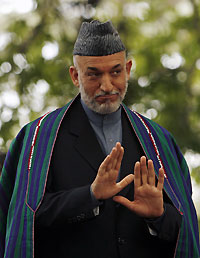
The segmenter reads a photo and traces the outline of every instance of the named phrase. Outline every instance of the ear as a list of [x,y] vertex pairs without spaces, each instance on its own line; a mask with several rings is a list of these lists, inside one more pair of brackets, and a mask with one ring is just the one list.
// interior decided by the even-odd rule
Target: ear
[[131,71],[132,64],[132,60],[128,60],[126,63],[126,71],[128,80],[129,80]]
[[70,76],[73,83],[76,87],[79,87],[78,72],[75,66],[70,66],[69,71]]

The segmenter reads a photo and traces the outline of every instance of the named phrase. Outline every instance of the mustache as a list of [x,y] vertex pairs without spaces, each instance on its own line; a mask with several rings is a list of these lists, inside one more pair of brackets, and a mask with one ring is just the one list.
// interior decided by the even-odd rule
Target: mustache
[[95,99],[97,97],[103,96],[106,96],[115,95],[115,94],[119,95],[119,92],[115,90],[116,91],[106,92],[103,91],[95,95]]

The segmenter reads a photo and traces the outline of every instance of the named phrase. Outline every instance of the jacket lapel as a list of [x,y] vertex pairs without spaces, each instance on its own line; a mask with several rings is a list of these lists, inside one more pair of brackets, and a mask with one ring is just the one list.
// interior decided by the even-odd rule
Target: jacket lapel
[[[122,110],[122,145],[124,148],[124,156],[122,162],[120,178],[121,179],[128,175],[129,174],[134,173],[134,167],[135,163],[139,160],[142,155],[145,155],[141,146],[134,131],[133,130],[124,110]],[[120,195],[126,196],[131,187],[133,191],[134,186],[133,182],[132,184],[130,184],[120,192]]]
[[105,154],[103,152],[97,139],[94,131],[90,124],[86,114],[79,100],[75,103],[73,110],[73,115],[77,117],[77,119],[71,119],[70,126],[70,132],[77,138],[75,146],[76,149],[85,160],[91,165],[95,172],[96,173],[97,173],[99,166],[104,159],[105,158]]

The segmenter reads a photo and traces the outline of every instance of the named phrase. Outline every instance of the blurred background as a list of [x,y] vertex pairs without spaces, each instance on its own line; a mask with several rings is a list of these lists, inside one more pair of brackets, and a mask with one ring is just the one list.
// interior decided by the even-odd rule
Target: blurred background
[[129,107],[152,119],[169,130],[173,134],[187,161],[191,172],[193,188],[193,199],[200,219],[200,0],[147,0],[143,1],[131,0],[84,0],[80,1],[60,0],[0,0],[0,157],[0,167],[11,142],[22,126],[45,113],[63,105],[78,93],[70,80],[68,69],[72,62],[72,55],[73,45],[82,21],[89,21],[94,18],[105,22],[110,19],[118,30],[127,48],[128,55],[133,61],[132,74],[125,102]]

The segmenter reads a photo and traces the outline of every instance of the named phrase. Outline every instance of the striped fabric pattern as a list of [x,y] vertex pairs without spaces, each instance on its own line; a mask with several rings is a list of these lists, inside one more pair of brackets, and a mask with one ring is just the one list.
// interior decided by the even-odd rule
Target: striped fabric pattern
[[[35,213],[40,203],[44,193],[48,169],[56,134],[62,119],[70,104],[69,102],[64,108],[56,110],[44,118],[38,132],[31,163],[32,167],[29,167],[30,163],[30,154],[33,140],[40,118],[30,123],[23,128],[12,143],[6,158],[0,181],[0,257],[5,257],[9,258],[14,257],[25,258],[34,257],[33,241],[34,237],[34,219]],[[38,161],[34,163],[35,159]]]
[[[0,181],[0,258],[30,258],[34,257],[34,217],[44,195],[48,173],[49,166],[53,148],[60,125],[65,114],[73,102],[72,100],[66,106],[51,113],[30,123],[24,127],[13,141],[6,158]],[[148,158],[154,161],[156,174],[162,164],[166,173],[164,188],[170,198],[183,217],[182,223],[177,244],[176,252],[174,257],[189,258],[196,258],[200,257],[200,253],[196,212],[191,199],[191,186],[190,177],[186,163],[180,151],[171,135],[163,128],[157,124],[128,109],[124,104],[123,106],[135,132]]]
[[[191,183],[189,171],[185,160],[172,135],[165,129],[160,126],[156,123],[146,118],[135,112],[131,112],[128,108],[124,106],[133,127],[142,145],[146,155],[148,158],[153,160],[157,177],[158,175],[158,171],[162,163],[166,176],[164,185],[164,189],[176,208],[177,208],[182,216],[182,225],[179,234],[179,238],[177,244],[175,256],[177,258],[200,258],[200,253],[199,240],[198,225],[196,213],[191,197],[192,193]],[[159,152],[159,158],[157,155],[155,148],[157,148]],[[156,141],[152,141],[151,134],[154,139]],[[144,131],[144,123],[146,129]]]

